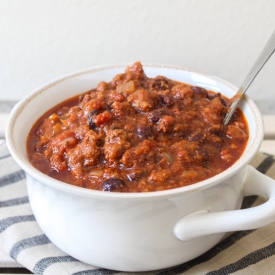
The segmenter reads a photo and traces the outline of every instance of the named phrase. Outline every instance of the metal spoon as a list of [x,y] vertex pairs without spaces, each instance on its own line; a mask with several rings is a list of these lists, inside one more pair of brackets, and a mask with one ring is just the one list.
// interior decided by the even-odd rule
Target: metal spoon
[[233,98],[234,99],[232,102],[224,119],[224,125],[228,124],[234,112],[238,105],[238,104],[242,97],[264,65],[273,53],[275,50],[275,31],[274,31],[268,42],[258,58],[246,77],[243,82],[237,93]]

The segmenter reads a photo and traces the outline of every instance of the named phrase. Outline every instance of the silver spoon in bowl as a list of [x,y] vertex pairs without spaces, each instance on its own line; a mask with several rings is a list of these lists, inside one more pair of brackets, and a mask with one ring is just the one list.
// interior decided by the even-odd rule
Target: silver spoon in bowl
[[244,80],[241,86],[236,94],[233,98],[233,100],[230,105],[228,109],[228,111],[223,122],[226,126],[229,122],[241,99],[244,94],[260,71],[264,65],[273,53],[275,50],[275,31],[274,31],[268,42],[253,66]]

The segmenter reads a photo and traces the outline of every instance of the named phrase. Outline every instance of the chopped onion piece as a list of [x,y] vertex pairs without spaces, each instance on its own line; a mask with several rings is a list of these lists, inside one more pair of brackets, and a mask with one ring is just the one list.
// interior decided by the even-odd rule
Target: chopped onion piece
[[168,164],[171,164],[173,161],[172,156],[169,154],[164,152],[163,155],[165,159],[166,159]]
[[94,169],[90,171],[89,174],[89,178],[98,178],[102,176],[103,174],[103,170],[99,169]]
[[116,91],[119,93],[121,93],[126,96],[127,96],[135,91],[135,86],[133,81],[129,81],[129,82],[121,84],[116,87]]

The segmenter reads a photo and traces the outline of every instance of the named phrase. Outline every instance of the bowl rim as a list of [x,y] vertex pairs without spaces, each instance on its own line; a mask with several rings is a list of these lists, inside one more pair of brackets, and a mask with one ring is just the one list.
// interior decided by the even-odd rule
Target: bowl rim
[[[257,106],[251,98],[245,94],[243,101],[250,109],[254,115],[254,119],[258,131],[254,141],[255,145],[248,150],[246,148],[240,159],[236,161],[233,165],[224,171],[208,179],[190,185],[162,191],[128,193],[112,192],[106,192],[98,190],[94,190],[76,186],[55,179],[44,174],[31,165],[30,162],[24,160],[24,158],[18,151],[16,147],[16,143],[13,137],[14,129],[17,119],[24,109],[28,107],[29,102],[52,87],[69,79],[87,74],[114,69],[124,69],[130,64],[114,64],[116,65],[99,66],[86,69],[64,75],[48,82],[34,90],[15,105],[11,112],[6,127],[5,135],[8,148],[11,154],[19,166],[26,172],[28,181],[28,175],[43,183],[54,188],[70,193],[88,197],[93,197],[103,199],[123,200],[127,199],[134,200],[167,198],[181,195],[184,193],[194,192],[205,189],[217,184],[222,180],[226,180],[234,174],[245,167],[252,159],[258,150],[262,142],[264,133],[263,128],[263,118]],[[151,64],[146,64],[141,64],[146,71],[147,68],[160,69],[164,69],[186,71],[190,73],[195,73],[207,77],[228,87],[236,93],[238,89],[232,84],[223,79],[213,75],[196,70],[188,68],[173,65]]]

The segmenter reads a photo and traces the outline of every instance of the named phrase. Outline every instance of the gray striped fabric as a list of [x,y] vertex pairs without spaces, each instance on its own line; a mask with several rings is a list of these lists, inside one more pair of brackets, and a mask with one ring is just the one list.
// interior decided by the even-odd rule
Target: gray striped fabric
[[[4,142],[0,140],[0,251],[5,253],[31,271],[35,274],[52,275],[86,275],[93,274],[97,275],[122,274],[126,273],[94,267],[83,263],[66,254],[53,245],[49,239],[43,233],[36,222],[29,205],[25,181],[25,174],[15,162],[10,155]],[[193,274],[221,275],[230,274],[275,274],[275,223],[260,229],[229,233],[221,242],[206,253],[195,259],[187,263],[165,270],[150,272],[144,272],[143,275],[152,274],[184,274],[188,275]],[[259,152],[250,164],[255,167],[261,172],[275,178],[275,161],[273,156],[267,155]],[[247,208],[263,203],[263,199],[256,196],[245,197],[242,208]]]

